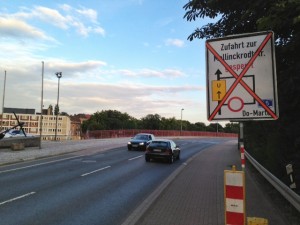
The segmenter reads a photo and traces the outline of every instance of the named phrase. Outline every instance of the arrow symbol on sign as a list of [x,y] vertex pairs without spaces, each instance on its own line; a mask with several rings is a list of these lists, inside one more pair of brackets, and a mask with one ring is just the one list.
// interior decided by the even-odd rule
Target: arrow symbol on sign
[[[217,76],[217,80],[220,80],[220,75],[223,73],[218,69],[215,74]],[[219,91],[217,93],[218,95],[218,97],[220,100],[220,96],[221,92]],[[218,112],[219,115],[221,115],[221,107]],[[220,104],[220,101],[218,101],[218,104]]]
[[218,69],[215,74],[216,76],[217,74],[217,80],[220,80],[220,75],[223,73]]

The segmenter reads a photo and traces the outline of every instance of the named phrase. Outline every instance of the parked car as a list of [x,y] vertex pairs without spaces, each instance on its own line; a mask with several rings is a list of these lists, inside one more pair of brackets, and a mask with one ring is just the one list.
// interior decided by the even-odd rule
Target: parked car
[[181,151],[180,149],[173,140],[163,139],[159,139],[152,141],[147,147],[145,154],[145,158],[146,162],[150,162],[151,159],[162,159],[166,160],[170,163],[173,163],[175,159],[179,160]]
[[[23,131],[21,130],[14,129],[10,130],[6,133],[5,134],[4,138],[19,137],[25,137],[25,135]],[[26,133],[27,138],[28,137],[32,137],[34,135]]]
[[140,134],[136,134],[129,142],[128,140],[127,146],[128,150],[141,150],[145,151],[147,146],[154,140],[155,140],[155,136],[153,134],[147,133],[138,133]]

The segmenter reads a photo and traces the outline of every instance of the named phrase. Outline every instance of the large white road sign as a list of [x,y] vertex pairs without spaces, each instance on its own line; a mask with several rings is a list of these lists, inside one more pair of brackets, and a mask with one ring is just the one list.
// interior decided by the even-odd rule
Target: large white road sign
[[230,120],[234,121],[245,120],[275,120],[279,118],[279,113],[277,95],[277,88],[274,43],[274,36],[273,32],[262,32],[258,33],[246,34],[208,40],[206,42],[207,76],[207,102],[208,120]]

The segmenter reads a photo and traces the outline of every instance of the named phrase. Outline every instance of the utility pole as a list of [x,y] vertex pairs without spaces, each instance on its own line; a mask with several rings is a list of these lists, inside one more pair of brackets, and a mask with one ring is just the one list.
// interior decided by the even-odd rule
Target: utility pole
[[58,79],[58,88],[57,101],[57,105],[56,120],[55,135],[55,142],[57,138],[57,128],[58,122],[59,106],[59,91],[60,83],[60,79],[62,76],[62,72],[57,72],[55,73]]

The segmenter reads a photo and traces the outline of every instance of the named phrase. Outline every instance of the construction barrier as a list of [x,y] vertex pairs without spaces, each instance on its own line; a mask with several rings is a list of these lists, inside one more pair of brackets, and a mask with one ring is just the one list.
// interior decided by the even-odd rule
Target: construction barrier
[[245,176],[243,171],[236,171],[235,167],[234,165],[232,170],[225,170],[224,173],[224,191],[225,213],[225,225],[245,225]]

